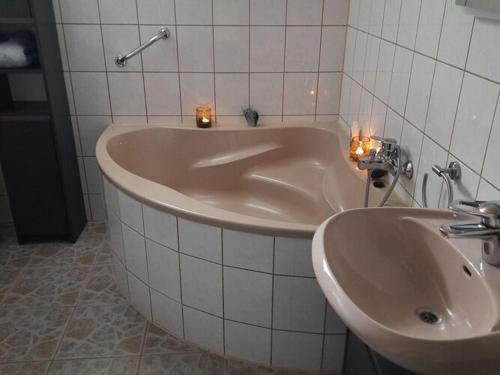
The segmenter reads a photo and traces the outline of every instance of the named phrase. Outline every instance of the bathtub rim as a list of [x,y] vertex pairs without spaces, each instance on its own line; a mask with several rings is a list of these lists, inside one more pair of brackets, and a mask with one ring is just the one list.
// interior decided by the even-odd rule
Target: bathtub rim
[[[301,237],[312,238],[319,225],[301,224],[250,216],[212,206],[190,197],[167,186],[143,178],[128,171],[113,160],[107,151],[107,142],[116,136],[144,129],[159,128],[169,128],[182,129],[188,131],[214,131],[218,132],[231,131],[260,131],[272,129],[297,128],[303,128],[329,132],[335,135],[341,147],[347,147],[349,137],[347,127],[341,120],[332,122],[318,123],[281,124],[269,125],[256,128],[250,128],[239,126],[214,127],[209,129],[200,129],[179,124],[134,124],[128,125],[110,124],[99,138],[96,147],[96,157],[99,168],[105,177],[121,190],[135,199],[156,209],[190,220],[240,231],[278,236]],[[346,162],[350,162],[346,153],[342,153]],[[353,168],[353,173],[362,173]]]

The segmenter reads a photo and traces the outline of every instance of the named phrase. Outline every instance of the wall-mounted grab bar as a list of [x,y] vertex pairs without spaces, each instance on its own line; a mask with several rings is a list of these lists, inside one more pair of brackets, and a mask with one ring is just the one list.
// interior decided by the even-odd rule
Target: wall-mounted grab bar
[[[436,165],[432,166],[432,171],[437,175],[443,179],[446,185],[447,190],[448,194],[448,206],[450,206],[454,198],[453,190],[452,181],[457,181],[461,176],[461,168],[458,162],[450,162],[448,168],[443,168]],[[424,208],[428,208],[427,197],[427,191],[428,173],[425,173],[423,178],[422,187],[422,201]]]
[[161,39],[166,39],[170,37],[170,30],[166,27],[161,27],[158,33],[150,39],[143,45],[141,45],[129,53],[124,56],[120,55],[115,57],[115,64],[120,67],[125,67],[127,60],[128,60],[150,46],[157,41]]

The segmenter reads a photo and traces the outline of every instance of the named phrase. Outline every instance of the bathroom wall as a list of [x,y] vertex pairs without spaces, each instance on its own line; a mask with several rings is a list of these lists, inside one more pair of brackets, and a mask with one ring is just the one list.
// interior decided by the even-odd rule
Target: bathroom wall
[[422,205],[421,186],[424,173],[429,172],[428,200],[431,207],[444,206],[448,196],[442,190],[442,181],[430,171],[433,164],[444,166],[454,159],[461,163],[463,175],[461,181],[455,185],[455,197],[500,200],[500,108],[499,104],[500,76],[500,22],[477,18],[464,14],[462,8],[454,5],[455,0],[352,0],[350,5],[340,115],[348,123],[369,133],[398,139],[410,155],[416,169],[416,176],[410,181],[404,179],[398,188],[408,203],[417,206]]
[[[64,66],[88,215],[93,220],[101,220],[104,214],[99,175],[94,152],[97,137],[109,123],[142,123],[173,122],[193,126],[195,107],[200,104],[212,105],[218,124],[242,123],[241,107],[251,105],[262,114],[262,122],[332,120],[338,116],[348,5],[347,0],[54,0]],[[161,25],[168,25],[172,35],[170,39],[161,41],[129,61],[124,69],[114,65],[114,55],[127,53],[156,33]]]

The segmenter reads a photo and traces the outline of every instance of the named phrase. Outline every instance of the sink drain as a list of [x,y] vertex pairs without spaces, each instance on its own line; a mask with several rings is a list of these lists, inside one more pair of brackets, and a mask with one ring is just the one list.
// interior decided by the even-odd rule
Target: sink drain
[[418,318],[425,323],[430,324],[436,324],[440,323],[441,319],[439,315],[436,313],[432,311],[428,310],[417,311]]

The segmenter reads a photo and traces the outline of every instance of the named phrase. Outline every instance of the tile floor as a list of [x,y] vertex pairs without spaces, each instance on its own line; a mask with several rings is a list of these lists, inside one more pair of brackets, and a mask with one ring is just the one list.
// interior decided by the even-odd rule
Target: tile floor
[[180,341],[148,322],[120,296],[113,282],[110,260],[110,250],[106,240],[105,224],[88,224],[77,243],[46,243],[17,245],[12,227],[0,225],[0,375],[113,374],[121,375],[136,374],[214,375],[241,374],[298,374],[299,372],[280,371],[226,359]]

